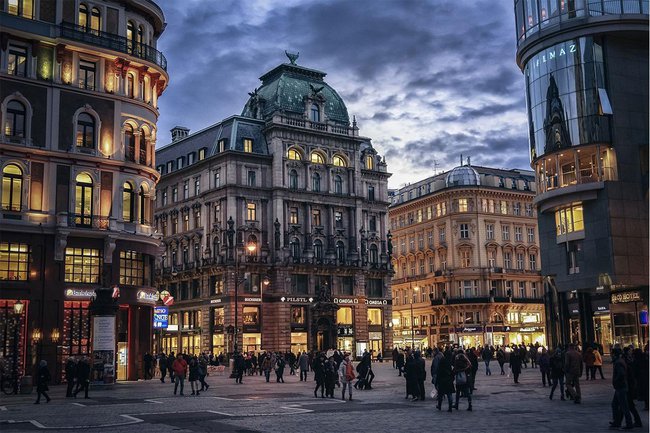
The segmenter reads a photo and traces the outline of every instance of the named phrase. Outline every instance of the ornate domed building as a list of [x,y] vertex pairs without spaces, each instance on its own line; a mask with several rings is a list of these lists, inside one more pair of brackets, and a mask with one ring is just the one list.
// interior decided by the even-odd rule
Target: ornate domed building
[[365,349],[379,351],[392,348],[392,334],[388,331],[391,318],[390,269],[386,244],[388,201],[386,164],[350,118],[344,101],[324,80],[326,73],[295,64],[297,56],[289,55],[290,60],[261,76],[261,85],[252,91],[241,115],[228,118],[188,136],[185,128],[173,129],[173,142],[157,150],[158,169],[161,173],[155,218],[158,231],[163,233],[166,251],[158,278],[159,285],[175,297],[168,328],[161,332],[161,350],[192,353],[272,350],[277,351],[299,351],[337,347],[359,354]]

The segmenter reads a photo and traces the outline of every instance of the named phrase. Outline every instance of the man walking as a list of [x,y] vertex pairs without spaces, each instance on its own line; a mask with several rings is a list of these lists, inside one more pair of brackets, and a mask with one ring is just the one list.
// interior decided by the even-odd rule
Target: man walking
[[164,352],[160,354],[158,362],[159,367],[161,374],[161,375],[160,379],[161,383],[165,383],[165,379],[167,372],[167,362],[168,364],[167,358]]
[[621,426],[622,419],[625,418],[626,425],[624,429],[630,429],[634,428],[632,417],[628,405],[628,379],[627,364],[623,358],[621,348],[615,347],[612,351],[612,355],[614,359],[613,368],[612,384],[614,389],[614,396],[611,404],[613,421],[610,422],[610,426],[616,428]]
[[76,372],[76,361],[73,357],[69,357],[67,361],[65,368],[66,381],[67,381],[66,397],[73,397],[73,390],[75,382]]
[[353,382],[355,378],[355,371],[349,356],[350,355],[346,353],[343,360],[340,365],[339,370],[340,380],[342,384],[342,400],[345,400],[345,393],[347,387],[349,395],[349,400],[352,401],[352,390]]
[[491,375],[491,371],[489,366],[492,359],[494,355],[494,349],[490,347],[486,344],[481,355],[483,361],[484,361],[486,369],[486,375]]
[[309,357],[306,352],[303,352],[299,359],[300,377],[300,381],[307,381],[307,374],[309,367]]
[[144,379],[147,380],[151,379],[153,377],[152,374],[153,361],[154,359],[152,355],[148,352],[146,352],[143,358],[144,368]]
[[426,379],[426,375],[425,362],[421,355],[420,351],[416,351],[414,357],[414,369],[415,378],[414,382],[415,386],[414,393],[415,391],[415,396],[412,401],[425,401],[425,388],[424,383]]
[[89,398],[88,393],[89,389],[90,371],[90,364],[88,358],[84,357],[78,362],[77,368],[77,387],[73,395],[74,395],[75,399],[77,395],[83,388],[84,392],[84,398],[87,399]]
[[580,378],[582,367],[582,357],[578,352],[574,343],[571,343],[565,357],[565,364],[564,368],[566,376],[566,382],[567,390],[573,399],[575,404],[581,404],[581,393],[579,380]]
[[182,354],[178,353],[175,360],[173,361],[172,370],[174,374],[174,384],[175,382],[174,391],[174,395],[176,395],[179,384],[180,384],[180,395],[184,395],[183,391],[184,389],[184,382],[188,365],[186,361],[183,358]]

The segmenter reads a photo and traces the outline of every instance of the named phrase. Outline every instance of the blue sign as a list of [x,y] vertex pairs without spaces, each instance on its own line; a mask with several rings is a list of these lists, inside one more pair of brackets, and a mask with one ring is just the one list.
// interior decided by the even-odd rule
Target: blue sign
[[164,329],[168,327],[169,309],[167,306],[156,306],[154,308],[153,321],[153,325],[154,329]]

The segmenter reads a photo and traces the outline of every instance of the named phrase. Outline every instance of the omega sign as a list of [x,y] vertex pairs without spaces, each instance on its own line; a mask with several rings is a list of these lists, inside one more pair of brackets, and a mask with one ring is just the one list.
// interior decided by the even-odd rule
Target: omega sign
[[611,303],[614,304],[621,303],[636,302],[642,300],[642,296],[640,291],[632,291],[634,292],[613,293],[611,296]]
[[333,302],[336,304],[358,304],[358,299],[354,298],[333,298]]

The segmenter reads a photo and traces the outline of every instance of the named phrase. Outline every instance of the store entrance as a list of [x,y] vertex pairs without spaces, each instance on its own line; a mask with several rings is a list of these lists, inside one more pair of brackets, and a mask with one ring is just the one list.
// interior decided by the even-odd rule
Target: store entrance
[[117,380],[123,381],[127,380],[128,366],[128,342],[118,342],[118,351],[117,374]]

